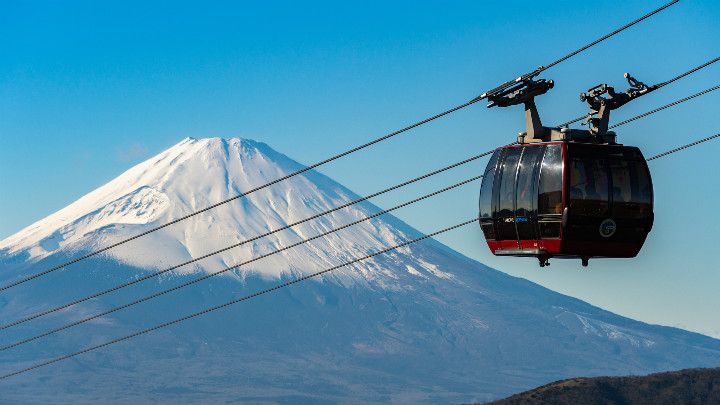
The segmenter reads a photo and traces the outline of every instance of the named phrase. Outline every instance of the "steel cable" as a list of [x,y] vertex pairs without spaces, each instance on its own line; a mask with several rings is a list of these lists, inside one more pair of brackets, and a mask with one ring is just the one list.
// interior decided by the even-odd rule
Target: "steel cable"
[[653,156],[645,160],[650,161],[667,156],[686,149],[720,137],[720,133],[699,140],[679,147]]
[[612,129],[626,124],[646,117],[653,114],[666,109],[673,107],[682,103],[711,92],[720,88],[720,85],[713,87],[676,101],[673,102],[649,111],[647,112],[631,118],[620,122],[609,127],[608,129]]
[[680,0],[674,0],[660,7],[627,24],[568,54],[556,60],[545,66],[541,66],[533,72],[521,76],[514,80],[508,81],[497,87],[489,91],[482,94],[478,99],[484,99],[489,94],[501,91],[507,89],[524,80],[535,76],[566,60],[615,35],[652,16],[677,3]]
[[660,83],[655,87],[659,88],[663,87],[685,77],[710,65],[720,60],[720,57],[716,57],[716,58],[709,61],[704,64],[697,67],[689,71],[675,77],[667,81]]

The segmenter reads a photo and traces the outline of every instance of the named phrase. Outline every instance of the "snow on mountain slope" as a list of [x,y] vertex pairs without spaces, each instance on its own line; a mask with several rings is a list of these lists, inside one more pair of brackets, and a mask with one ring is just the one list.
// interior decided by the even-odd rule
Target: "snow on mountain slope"
[[[247,140],[214,138],[197,140],[188,138],[164,152],[132,168],[115,179],[54,214],[24,229],[0,243],[0,250],[12,255],[27,253],[29,260],[37,261],[60,249],[66,252],[84,252],[108,245],[174,219],[235,196],[302,168],[299,164],[260,143]],[[125,263],[141,268],[158,269],[202,255],[330,209],[359,197],[347,189],[317,173],[310,173],[306,176],[297,176],[157,232],[109,251],[109,255]],[[351,229],[291,250],[247,267],[272,279],[289,272],[312,272],[331,266],[369,248],[382,248],[406,239],[406,235],[382,218],[355,226]],[[180,268],[177,272],[215,271],[248,258],[326,231],[337,225],[351,222],[377,211],[372,205],[365,203],[335,212],[325,217],[201,261],[195,268]],[[423,263],[413,263],[411,269],[424,268]]]
[[[225,309],[5,381],[0,381],[0,403],[226,403],[463,403],[496,399],[555,380],[579,376],[636,374],[720,364],[720,340],[672,328],[651,325],[625,318],[484,266],[430,239],[419,243]],[[0,242],[0,280],[11,280],[133,235],[291,173],[302,166],[264,144],[244,139],[187,139],[130,170],[62,210]],[[126,281],[152,269],[168,267],[358,198],[350,191],[319,173],[311,171],[280,183],[16,288],[0,293],[0,323],[15,320]],[[121,336],[272,286],[295,275],[318,271],[420,234],[390,214],[254,263],[223,277],[217,277],[0,354],[0,375]],[[136,285],[0,333],[1,346],[170,287],[376,212],[380,209],[365,202],[184,268],[173,274]]]

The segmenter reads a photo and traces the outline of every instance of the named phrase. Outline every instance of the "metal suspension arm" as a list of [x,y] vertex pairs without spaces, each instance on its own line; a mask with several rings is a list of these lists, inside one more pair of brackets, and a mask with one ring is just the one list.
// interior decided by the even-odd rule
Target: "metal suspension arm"
[[[590,125],[590,130],[591,134],[597,137],[602,138],[607,132],[609,124],[610,111],[618,108],[633,100],[649,93],[660,87],[657,85],[649,86],[633,77],[628,72],[623,75],[627,80],[630,86],[625,92],[617,93],[614,88],[605,84],[598,85],[581,94],[580,97],[582,101],[587,102],[591,110],[587,121]],[[597,114],[597,118],[592,116]]]

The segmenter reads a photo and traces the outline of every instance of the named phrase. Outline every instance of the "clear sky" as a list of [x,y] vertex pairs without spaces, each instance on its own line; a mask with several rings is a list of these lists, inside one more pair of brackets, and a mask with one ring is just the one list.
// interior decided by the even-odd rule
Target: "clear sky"
[[[244,137],[261,140],[307,165],[465,101],[495,85],[550,61],[662,4],[658,1],[608,1],[420,2],[120,2],[3,2],[0,17],[0,191],[0,239],[67,205],[141,161],[188,137]],[[502,271],[531,280],[621,314],[654,323],[679,326],[720,337],[720,277],[715,252],[720,220],[711,208],[720,205],[717,161],[719,141],[651,163],[656,195],[656,224],[638,259],[595,261],[585,270],[575,261],[554,261],[551,267],[541,271],[533,260],[492,257],[475,226],[440,237],[443,242]],[[554,90],[537,101],[545,123],[558,123],[586,112],[577,93],[603,81],[623,89],[626,70],[647,83],[662,81],[720,54],[720,2],[684,0],[674,7],[542,75],[557,82]],[[324,172],[362,195],[514,140],[524,124],[521,108],[488,110],[480,104],[322,168]],[[641,146],[647,156],[718,132],[719,91],[618,130],[621,142]],[[478,186],[473,185],[397,213],[414,227],[428,232],[477,215]],[[715,66],[628,105],[614,114],[615,122],[719,83],[720,66]],[[484,161],[375,201],[383,207],[477,174],[484,168]]]

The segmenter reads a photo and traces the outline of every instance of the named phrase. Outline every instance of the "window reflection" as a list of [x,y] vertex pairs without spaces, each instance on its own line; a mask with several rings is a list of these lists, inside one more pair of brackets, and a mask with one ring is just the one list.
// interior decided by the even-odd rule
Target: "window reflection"
[[514,216],[515,204],[515,192],[517,169],[522,148],[508,148],[502,167],[499,190],[499,202],[497,215],[498,219],[497,226],[497,236],[499,240],[508,240],[517,239]]
[[562,162],[561,145],[550,145],[547,146],[541,167],[539,190],[538,213],[542,215],[545,214],[562,214]]
[[569,195],[570,201],[569,206],[573,215],[583,215],[596,217],[608,215],[609,201],[609,184],[606,163],[604,158],[583,157],[571,159]]
[[610,169],[612,178],[613,190],[613,200],[614,216],[620,218],[645,218],[649,216],[651,212],[652,194],[652,187],[647,168],[645,163],[641,161],[635,161],[612,159],[610,162]]
[[498,159],[502,151],[498,150],[492,156],[486,168],[486,171],[482,180],[480,196],[480,218],[491,218],[492,214],[492,189],[495,175],[495,171]]
[[497,150],[492,156],[487,166],[482,180],[479,204],[480,212],[480,218],[481,228],[486,239],[491,240],[495,240],[495,232],[492,218],[493,188],[495,177],[497,164],[503,150]]

